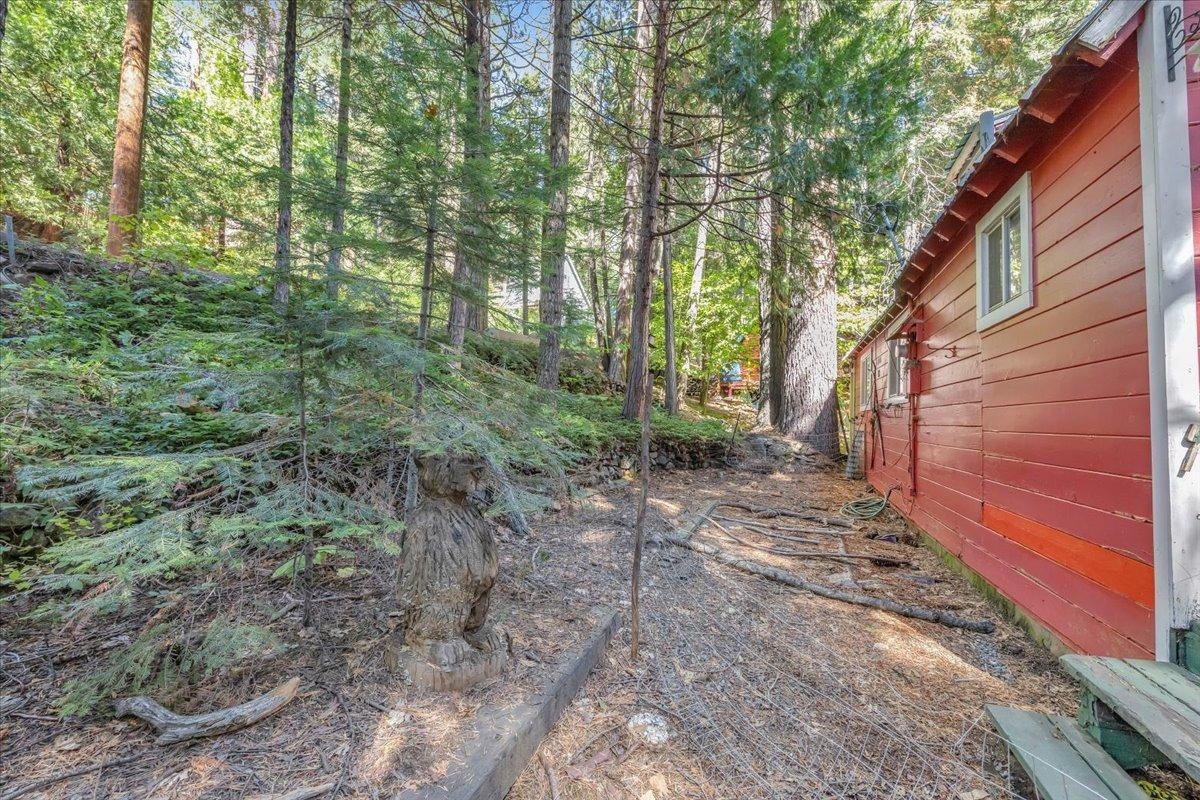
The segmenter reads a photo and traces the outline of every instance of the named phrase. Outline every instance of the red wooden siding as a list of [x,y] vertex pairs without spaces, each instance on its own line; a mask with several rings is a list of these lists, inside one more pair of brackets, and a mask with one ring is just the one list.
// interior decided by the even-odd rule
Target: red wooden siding
[[[887,366],[886,335],[879,335],[858,358],[873,355],[878,366],[883,450],[876,432],[867,426],[867,477],[880,492],[900,486],[892,501],[903,513],[1070,646],[1086,653],[1147,657],[1153,652],[1153,587],[1148,383],[1136,45],[1131,37],[1040,145],[1030,150],[1016,166],[1008,183],[1030,170],[1033,196],[1034,307],[977,334],[973,220],[927,270],[914,305],[923,309],[924,321],[920,344],[921,395],[912,404],[882,405]],[[916,449],[916,494],[908,463]],[[1200,154],[1200,127],[1193,127],[1193,146]],[[1008,186],[1002,184],[990,197],[998,199]]]

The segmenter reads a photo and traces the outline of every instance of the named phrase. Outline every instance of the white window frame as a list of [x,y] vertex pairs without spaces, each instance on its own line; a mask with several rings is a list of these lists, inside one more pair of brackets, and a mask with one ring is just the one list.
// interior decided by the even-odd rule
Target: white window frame
[[858,374],[858,406],[860,411],[871,409],[874,391],[875,373],[874,355],[873,350],[867,350],[860,356]]
[[[907,383],[908,355],[898,356],[897,348],[905,342],[894,338],[899,330],[904,320],[900,318],[894,324],[890,326],[885,336],[888,370],[884,404],[889,406],[902,404],[907,402]],[[895,380],[895,392],[892,386]]]
[[[976,225],[975,247],[977,332],[998,324],[1032,307],[1034,303],[1033,288],[1035,281],[1032,241],[1032,206],[1030,173],[1026,172],[1020,178]],[[986,234],[992,230],[1017,207],[1020,211],[1022,279],[1021,291],[990,311],[987,307],[988,272],[992,265],[987,263]]]

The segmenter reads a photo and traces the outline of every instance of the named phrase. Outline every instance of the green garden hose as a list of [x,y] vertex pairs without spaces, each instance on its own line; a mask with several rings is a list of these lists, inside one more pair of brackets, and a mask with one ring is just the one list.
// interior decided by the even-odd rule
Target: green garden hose
[[851,519],[864,520],[872,519],[880,515],[888,506],[888,499],[895,486],[882,497],[872,497],[849,501],[842,506],[840,511],[841,515]]

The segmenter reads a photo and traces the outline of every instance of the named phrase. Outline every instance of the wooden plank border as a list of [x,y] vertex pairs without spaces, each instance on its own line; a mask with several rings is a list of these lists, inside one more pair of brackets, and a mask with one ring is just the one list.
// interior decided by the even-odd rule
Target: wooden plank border
[[600,610],[598,626],[583,646],[574,652],[548,680],[541,692],[515,706],[493,707],[482,712],[475,722],[475,736],[466,742],[453,759],[454,766],[443,780],[435,785],[404,791],[395,796],[396,800],[501,800],[516,781],[546,735],[578,692],[587,676],[600,659],[620,624],[616,611]]

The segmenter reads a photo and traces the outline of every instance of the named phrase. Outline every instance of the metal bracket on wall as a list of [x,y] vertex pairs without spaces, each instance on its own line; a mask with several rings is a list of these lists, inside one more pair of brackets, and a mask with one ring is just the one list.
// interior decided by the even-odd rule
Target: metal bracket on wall
[[1195,463],[1200,445],[1200,426],[1193,422],[1188,427],[1180,444],[1185,448],[1185,454],[1178,471],[1177,477],[1183,477],[1191,470]]

